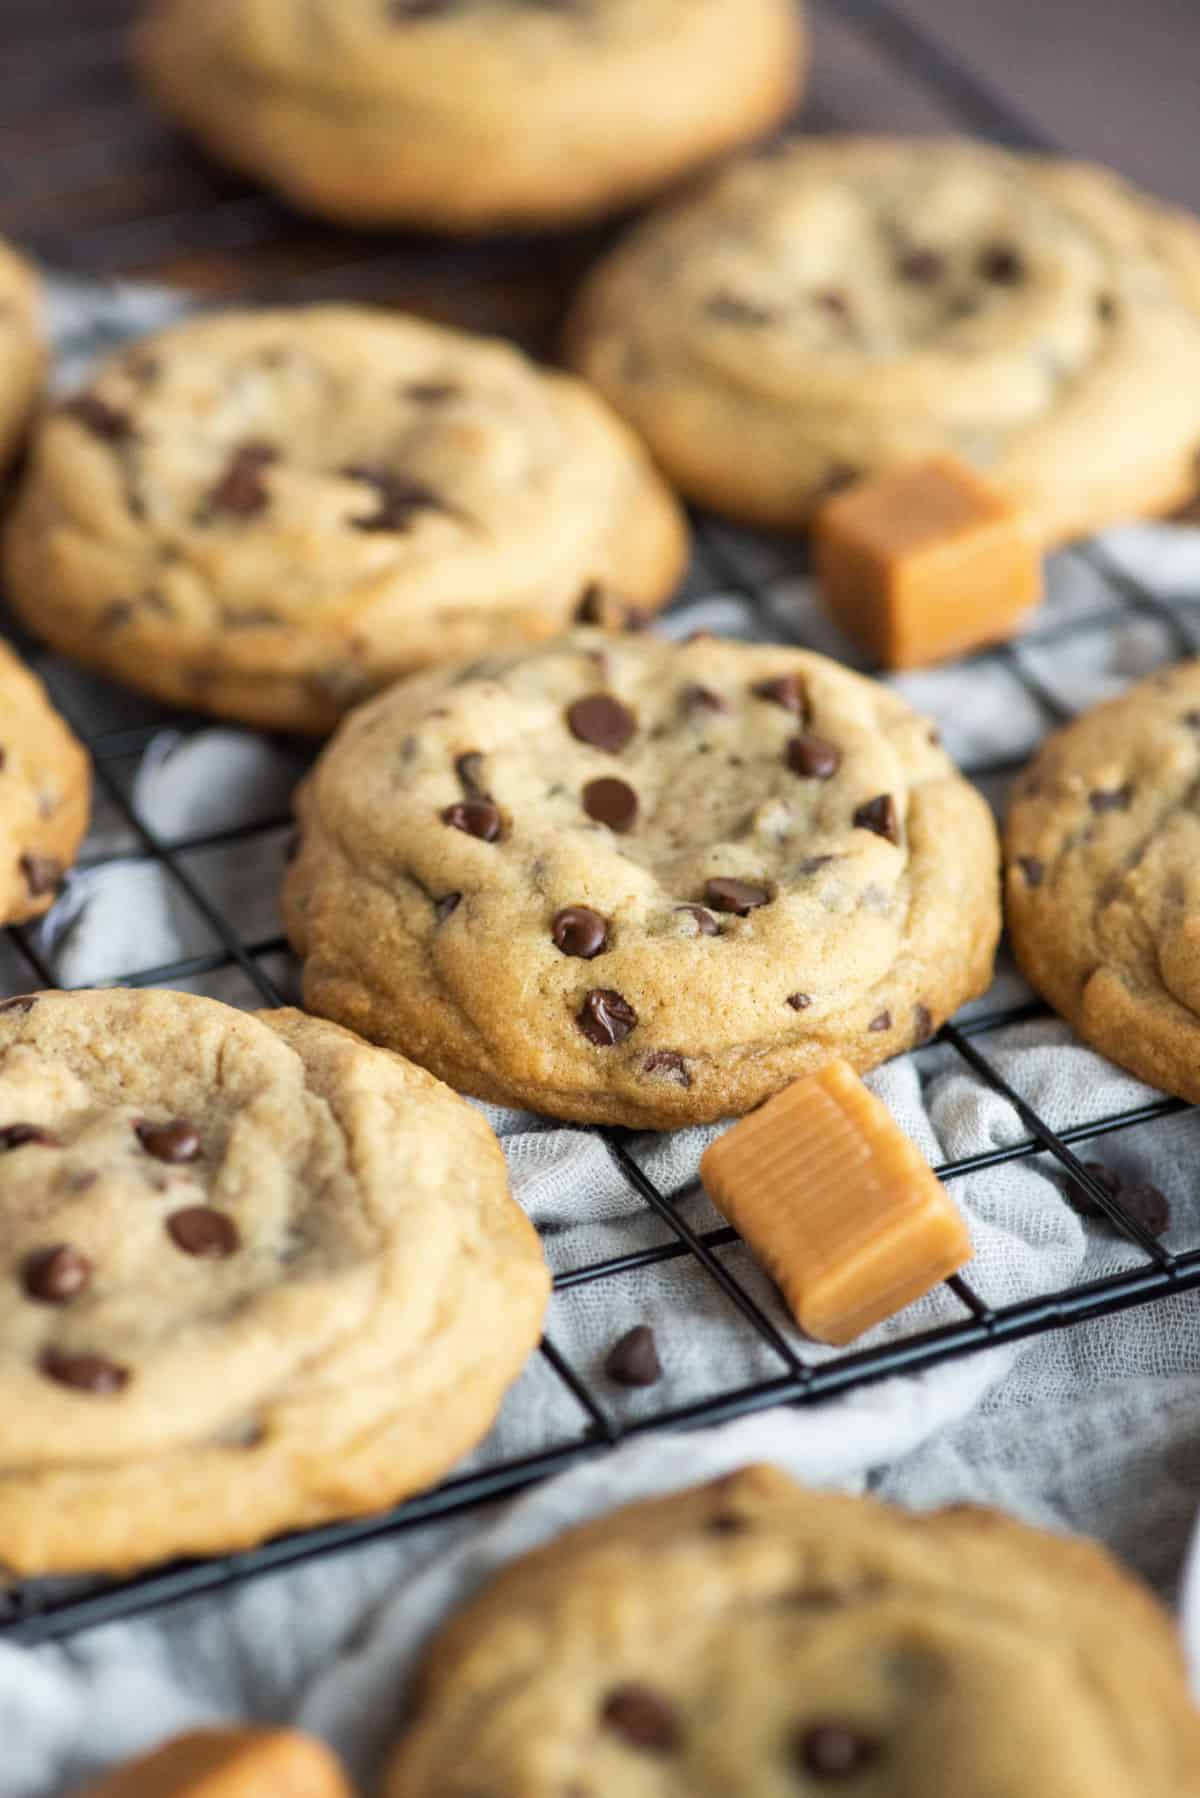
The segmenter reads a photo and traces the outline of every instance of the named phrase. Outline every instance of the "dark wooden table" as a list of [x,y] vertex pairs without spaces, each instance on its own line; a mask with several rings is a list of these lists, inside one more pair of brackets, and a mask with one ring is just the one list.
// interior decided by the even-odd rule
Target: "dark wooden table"
[[[24,243],[49,264],[91,274],[149,277],[216,294],[280,300],[354,297],[396,303],[471,326],[506,329],[532,342],[544,341],[581,266],[605,239],[602,231],[462,246],[414,236],[345,233],[299,217],[194,152],[143,103],[126,70],[121,46],[136,0],[0,0],[0,232]],[[814,130],[857,128],[926,132],[967,127],[1012,141],[1039,139],[1108,160],[1136,179],[1200,209],[1200,156],[1196,156],[1200,12],[1194,0],[1139,0],[1138,6],[1096,5],[1094,0],[812,0],[815,65],[801,121]]]

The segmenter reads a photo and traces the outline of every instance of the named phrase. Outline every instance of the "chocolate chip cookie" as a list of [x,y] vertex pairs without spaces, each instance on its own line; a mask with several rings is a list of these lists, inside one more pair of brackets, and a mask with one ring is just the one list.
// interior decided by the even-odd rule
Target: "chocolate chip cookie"
[[29,264],[0,239],[0,468],[7,464],[20,441],[43,376],[45,360],[39,318],[39,284]]
[[1182,1657],[1166,1613],[1099,1547],[1082,1540],[1046,1536],[992,1511],[964,1505],[922,1517],[859,1498],[805,1491],[772,1467],[756,1467],[681,1495],[637,1504],[579,1528],[503,1570],[437,1636],[418,1679],[410,1720],[384,1779],[382,1798],[473,1798],[486,1792],[536,1798],[616,1794],[772,1797],[838,1790],[868,1798],[1186,1798],[1200,1782],[1200,1723],[1188,1697]]
[[88,755],[48,699],[42,683],[0,641],[0,923],[20,922],[44,913],[53,902],[86,832],[90,808],[91,773]]
[[795,0],[151,0],[135,40],[136,61],[152,94],[218,156],[273,185],[302,208],[367,227],[407,223],[457,232],[557,223],[610,210],[656,189],[774,124],[795,102],[805,41]]
[[0,1009],[0,1227],[4,1266],[0,1321],[0,1563],[19,1574],[127,1569],[171,1555],[232,1551],[280,1531],[382,1507],[430,1482],[482,1436],[537,1337],[550,1283],[535,1233],[509,1195],[502,1152],[483,1119],[424,1072],[329,1025],[288,1010],[254,1016],[184,993],[116,990],[16,997]]
[[681,512],[625,426],[575,380],[538,369],[514,348],[396,315],[349,306],[194,318],[115,356],[83,392],[44,419],[6,541],[10,598],[31,628],[72,657],[172,701],[270,727],[326,731],[349,706],[400,674],[434,662],[555,633],[601,593],[650,609],[668,598],[687,555]]
[[968,462],[1009,493],[1045,541],[1065,539],[1115,521],[1168,510],[1194,490],[1200,434],[1200,227],[1097,168],[954,141],[805,139],[730,167],[682,203],[637,227],[587,282],[569,323],[569,357],[641,430],[668,474],[692,497],[747,519],[784,528],[802,526],[822,497],[858,476],[946,453]]
[[305,1004],[417,1059],[466,1092],[562,1117],[661,1128],[744,1112],[795,1076],[840,1054],[865,1069],[925,1039],[956,1006],[988,985],[998,931],[998,848],[990,812],[937,745],[929,726],[888,690],[810,652],[708,639],[684,645],[582,629],[549,646],[401,682],[348,719],[297,796],[301,840],[284,885],[284,919],[305,964]]
[[1008,920],[1017,958],[1030,981],[1091,1045],[1150,1084],[1200,1103],[1200,660],[1142,680],[1122,697],[1094,708],[1049,739],[1017,786],[1005,831]]

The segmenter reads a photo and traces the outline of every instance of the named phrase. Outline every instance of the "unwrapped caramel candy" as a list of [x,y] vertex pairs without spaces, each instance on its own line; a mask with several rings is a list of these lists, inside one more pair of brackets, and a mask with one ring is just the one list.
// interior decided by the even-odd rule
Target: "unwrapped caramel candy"
[[122,1766],[76,1798],[354,1798],[349,1785],[332,1753],[315,1739],[295,1731],[270,1728],[201,1729],[176,1737],[155,1751]]
[[812,1338],[841,1346],[920,1297],[971,1258],[970,1240],[960,1213],[919,1152],[845,1060],[839,1059],[790,1085],[711,1144],[702,1157],[699,1172],[708,1195],[775,1279],[801,1328]]
[[812,544],[815,569],[828,608],[845,633],[880,665],[896,669],[926,665],[1009,637],[1043,595],[1039,544],[1009,500],[970,469],[949,457],[939,457],[913,467],[862,480],[828,500],[816,515]]

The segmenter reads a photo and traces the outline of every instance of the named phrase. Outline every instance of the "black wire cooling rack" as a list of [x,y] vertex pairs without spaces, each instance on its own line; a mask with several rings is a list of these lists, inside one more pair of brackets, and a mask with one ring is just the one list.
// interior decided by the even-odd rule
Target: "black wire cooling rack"
[[[1007,1082],[989,1054],[989,1040],[1008,1026],[1050,1015],[1037,1001],[984,1007],[941,1029],[935,1043],[1010,1104],[1026,1131],[1022,1140],[937,1167],[946,1183],[1037,1155],[1054,1165],[1064,1186],[1081,1190],[1124,1238],[1132,1260],[1122,1271],[993,1309],[962,1276],[947,1281],[960,1315],[956,1321],[813,1365],[796,1351],[720,1252],[738,1241],[731,1228],[696,1231],[646,1171],[646,1139],[610,1128],[598,1132],[634,1198],[661,1221],[667,1240],[558,1272],[555,1291],[618,1281],[637,1270],[688,1256],[734,1307],[775,1368],[773,1373],[670,1409],[644,1408],[624,1423],[547,1336],[539,1349],[545,1368],[570,1396],[578,1426],[534,1453],[498,1461],[448,1480],[386,1514],[293,1534],[246,1553],[166,1566],[123,1581],[32,1581],[0,1590],[0,1638],[32,1644],[153,1609],[476,1507],[507,1495],[647,1431],[717,1424],[772,1405],[815,1405],[856,1388],[1200,1287],[1200,1246],[1172,1253],[1075,1158],[1083,1143],[1168,1119],[1189,1108],[1167,1097],[1057,1131]],[[123,774],[164,727],[187,734],[207,722],[174,714],[98,729],[65,669],[14,630],[16,644],[44,677],[94,759],[98,799],[120,823],[126,846],[91,858],[92,867],[132,852],[153,861],[190,903],[213,936],[212,950],[129,973],[115,984],[171,987],[226,970],[239,970],[256,1001],[270,1007],[285,1001],[276,970],[287,948],[278,936],[254,941],[212,900],[188,863],[192,852],[218,849],[284,828],[286,818],[274,817],[179,841],[167,839],[147,820]],[[1158,627],[1167,660],[1197,652],[1191,608],[1166,599],[1134,579],[1098,545],[1080,545],[1062,558],[1084,566],[1100,597],[1096,605],[1026,632],[1019,652],[1006,645],[972,659],[1004,666],[1050,729],[1070,716],[1058,695],[1031,669],[1028,651],[1051,651],[1066,661],[1087,633],[1140,619]],[[1009,105],[881,0],[840,0],[834,11],[905,74],[934,91],[964,129],[1019,148],[1051,148]],[[748,540],[710,519],[696,518],[697,561],[690,588],[736,591],[768,618],[769,594]],[[56,986],[43,926],[8,929],[11,966],[26,985]],[[1021,765],[1016,761],[966,764],[965,772],[981,782],[1005,778]],[[804,120],[816,130],[855,125],[810,106]]]

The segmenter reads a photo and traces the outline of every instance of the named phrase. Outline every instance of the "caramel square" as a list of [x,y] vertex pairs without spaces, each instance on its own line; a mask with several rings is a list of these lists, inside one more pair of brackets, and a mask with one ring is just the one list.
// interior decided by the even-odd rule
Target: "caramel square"
[[918,667],[1011,637],[1030,610],[1040,602],[1043,590],[1040,551],[1036,538],[1008,499],[969,468],[948,456],[861,481],[826,501],[815,518],[812,549],[816,573],[828,610],[847,635],[880,666],[895,669]]
[[158,1749],[119,1768],[75,1798],[354,1798],[350,1786],[331,1752],[315,1739],[292,1730],[250,1727],[196,1730],[175,1738]]

